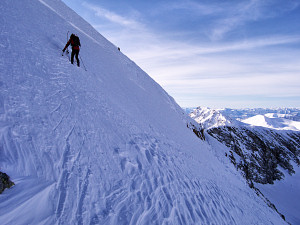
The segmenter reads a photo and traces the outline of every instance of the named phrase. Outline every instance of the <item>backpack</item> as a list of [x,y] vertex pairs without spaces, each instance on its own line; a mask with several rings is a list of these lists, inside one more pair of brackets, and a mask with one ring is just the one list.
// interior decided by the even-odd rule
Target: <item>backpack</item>
[[78,36],[74,35],[73,34],[71,45],[73,46],[71,47],[78,46],[82,46],[80,44],[80,40]]

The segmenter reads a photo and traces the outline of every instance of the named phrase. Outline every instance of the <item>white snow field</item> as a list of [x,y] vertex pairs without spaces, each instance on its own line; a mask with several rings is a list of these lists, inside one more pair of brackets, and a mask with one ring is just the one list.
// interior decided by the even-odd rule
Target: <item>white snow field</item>
[[283,170],[281,171],[285,173],[285,179],[280,181],[275,181],[274,185],[268,184],[263,185],[261,184],[255,184],[271,202],[275,204],[278,210],[286,216],[286,220],[292,224],[300,224],[300,203],[299,205],[300,194],[299,190],[300,184],[300,169],[297,165],[293,165],[295,171],[295,175],[291,176]]
[[269,113],[271,114],[259,115],[258,115],[242,120],[242,122],[253,126],[259,126],[273,129],[280,130],[287,130],[300,131],[300,123],[299,121],[295,121],[283,118],[283,115],[282,117]]
[[[267,206],[248,186],[233,166],[218,159],[215,155],[218,151],[199,139],[187,127],[188,118],[169,95],[143,71],[69,8],[59,0],[1,0],[0,5],[0,160],[0,170],[8,174],[16,185],[12,188],[4,191],[0,196],[0,225],[37,224],[110,224],[114,225],[135,224],[286,224],[279,215]],[[77,33],[81,40],[82,48],[80,54],[88,71],[71,64],[66,56],[61,57],[61,51],[65,44],[67,31]]]

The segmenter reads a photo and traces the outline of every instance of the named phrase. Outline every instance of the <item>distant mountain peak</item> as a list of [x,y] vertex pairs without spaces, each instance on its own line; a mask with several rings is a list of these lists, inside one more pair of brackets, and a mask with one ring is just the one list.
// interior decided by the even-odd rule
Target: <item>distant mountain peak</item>
[[232,126],[238,123],[239,122],[234,120],[228,116],[224,115],[221,110],[215,109],[211,109],[208,107],[197,107],[197,108],[193,110],[190,114],[190,117],[203,126],[203,128],[207,129],[215,127],[226,126]]

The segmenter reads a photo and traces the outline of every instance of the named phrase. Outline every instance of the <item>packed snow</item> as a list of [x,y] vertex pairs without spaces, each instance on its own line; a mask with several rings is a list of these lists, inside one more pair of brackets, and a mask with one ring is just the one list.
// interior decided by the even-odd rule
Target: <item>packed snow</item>
[[299,189],[300,185],[300,167],[294,164],[295,174],[292,176],[285,172],[285,179],[280,181],[275,181],[274,185],[266,184],[267,185],[256,184],[259,188],[270,201],[274,203],[279,211],[284,213],[288,221],[292,224],[300,224],[300,206],[299,201],[300,197],[300,193]]
[[[281,224],[285,223],[277,213],[266,205],[248,186],[233,166],[216,157],[216,150],[196,137],[187,127],[188,118],[170,96],[142,70],[75,13],[59,0],[2,0],[0,4],[0,140],[0,170],[8,174],[15,183],[13,188],[5,190],[0,196],[0,225],[35,224],[188,224]],[[80,54],[87,71],[69,63],[68,56],[61,56],[61,51],[66,43],[68,31],[75,33],[80,37],[82,46]]]
[[281,115],[270,113],[269,114],[261,115],[257,115],[244,120],[242,120],[242,122],[253,126],[260,126],[273,129],[280,130],[287,130],[300,131],[300,122],[287,119],[285,119],[285,115],[281,114]]

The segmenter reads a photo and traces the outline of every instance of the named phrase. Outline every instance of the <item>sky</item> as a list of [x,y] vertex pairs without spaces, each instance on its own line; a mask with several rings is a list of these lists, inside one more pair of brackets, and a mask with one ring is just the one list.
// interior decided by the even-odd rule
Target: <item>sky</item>
[[185,107],[207,106],[213,108],[251,108],[300,107],[300,1],[291,0],[160,0],[144,1],[140,0],[63,0],[66,4],[81,16],[132,60],[146,72],[172,96],[180,106]]

